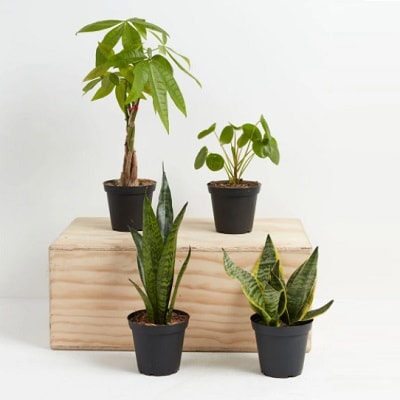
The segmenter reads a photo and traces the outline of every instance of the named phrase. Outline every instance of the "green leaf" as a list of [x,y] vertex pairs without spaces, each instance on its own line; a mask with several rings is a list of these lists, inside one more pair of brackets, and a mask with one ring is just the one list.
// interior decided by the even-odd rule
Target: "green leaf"
[[116,68],[120,68],[125,67],[130,65],[134,65],[144,60],[145,56],[143,52],[138,50],[124,49],[119,52],[109,59],[109,63],[114,67]]
[[186,116],[187,115],[185,101],[180,89],[173,75],[173,71],[172,67],[166,58],[160,55],[154,56],[152,61],[158,70],[159,74],[162,78],[164,82],[165,87],[169,95],[178,109]]
[[270,130],[266,120],[264,116],[262,114],[260,117],[260,121],[265,133],[268,137],[271,137]]
[[101,20],[103,21],[98,21],[87,25],[80,29],[77,33],[90,32],[98,31],[110,28],[122,22],[124,22],[120,20]]
[[113,49],[116,44],[120,38],[122,25],[120,25],[115,28],[106,34],[102,41],[98,43],[96,50],[96,67],[105,63],[115,54]]
[[129,280],[133,285],[136,289],[141,297],[144,303],[149,321],[152,323],[155,323],[155,319],[153,307],[149,299],[146,294],[135,282],[130,279]]
[[270,153],[270,151],[269,140],[265,138],[262,140],[258,140],[254,142],[252,147],[255,154],[260,158],[265,158],[269,157]]
[[263,319],[267,325],[271,320],[271,316],[265,311],[265,303],[263,294],[260,288],[259,284],[254,276],[249,272],[239,267],[232,261],[224,249],[223,254],[224,268],[228,276],[239,281],[243,293],[252,307]]
[[148,81],[150,88],[150,93],[152,97],[153,101],[153,106],[155,111],[158,115],[166,130],[169,134],[169,121],[168,112],[167,93],[167,89],[163,78],[161,75],[156,63],[149,62],[149,77]]
[[249,142],[250,138],[247,133],[243,133],[239,138],[237,142],[238,149],[243,147]]
[[166,320],[167,320],[167,324],[171,319],[172,313],[174,309],[176,299],[181,280],[187,267],[189,261],[191,256],[191,247],[189,246],[188,254],[187,254],[186,258],[179,271],[175,285],[168,312]]
[[253,268],[252,273],[260,283],[263,289],[270,280],[271,271],[274,266],[279,259],[279,257],[271,238],[272,237],[268,234],[263,248],[260,256]]
[[147,83],[149,78],[149,65],[148,61],[141,61],[135,65],[134,69],[133,78],[130,91],[126,99],[126,103],[136,102],[140,98],[142,97]]
[[85,94],[96,86],[102,80],[101,78],[97,78],[91,81],[86,85],[85,85],[83,89],[82,89],[84,93]]
[[195,169],[197,169],[201,168],[204,164],[206,160],[208,154],[208,150],[207,146],[203,146],[198,153],[195,159],[194,166]]
[[274,164],[278,165],[280,160],[280,155],[277,142],[275,138],[271,137],[270,139],[269,146],[270,150],[269,151],[269,157]]
[[228,125],[224,127],[219,138],[220,143],[223,144],[227,144],[231,143],[234,134],[234,130],[232,126],[230,125]]
[[134,25],[136,29],[140,32],[142,36],[146,38],[146,31],[148,30],[158,32],[167,37],[169,36],[167,32],[165,30],[158,26],[152,23],[148,22],[144,19],[136,18],[132,18],[128,20],[128,21]]
[[222,156],[216,153],[209,153],[206,159],[206,164],[208,168],[212,171],[216,171],[221,170],[224,166],[224,160]]
[[115,87],[115,85],[111,80],[109,75],[105,75],[102,79],[100,88],[98,89],[92,99],[94,101],[105,97],[111,93]]
[[166,51],[168,55],[178,68],[187,75],[195,81],[199,86],[200,87],[202,87],[201,82],[193,75],[174,57],[172,53],[173,53],[179,56],[186,61],[189,66],[190,62],[188,58],[176,52],[172,49],[168,47],[166,47]]
[[157,307],[158,302],[157,283],[157,271],[159,266],[159,262],[163,249],[163,243],[157,219],[152,208],[150,200],[145,196],[143,208],[143,231],[142,236],[143,238],[142,243],[143,265],[145,288],[146,293],[153,307],[156,319],[158,318]]
[[287,291],[287,308],[292,324],[303,319],[303,318],[310,309],[313,299],[316,282],[318,255],[318,248],[316,248],[311,255],[300,267],[296,269],[290,277],[286,285]]
[[85,82],[90,81],[97,78],[100,78],[105,75],[105,74],[108,70],[110,66],[110,64],[107,63],[97,66],[89,72],[86,76],[83,81]]
[[267,283],[265,287],[263,292],[264,306],[264,310],[269,316],[271,320],[265,321],[269,326],[279,326],[279,319],[280,315],[278,311],[279,311],[279,305],[281,300],[281,296],[283,292],[283,289],[277,290],[274,287]]
[[261,133],[257,126],[253,124],[247,123],[242,125],[243,134],[247,135],[249,139],[250,140],[254,142],[256,140],[260,140],[262,137]]
[[118,84],[115,88],[115,93],[118,104],[121,110],[125,113],[126,111],[126,99],[127,85],[127,81],[124,79],[120,79]]
[[157,209],[157,218],[159,225],[164,244],[166,239],[170,232],[173,222],[174,215],[173,210],[171,193],[166,175],[163,168],[162,182],[159,197]]
[[135,50],[143,51],[143,47],[142,42],[140,35],[136,29],[132,27],[132,25],[126,22],[121,26],[123,26],[122,37],[122,44],[124,49]]
[[161,323],[166,324],[165,318],[168,312],[168,308],[174,276],[174,270],[176,254],[177,238],[179,228],[184,216],[188,203],[186,203],[181,210],[176,218],[166,239],[164,244],[162,253],[159,261],[156,278],[157,301],[158,315],[161,319]]
[[136,247],[137,259],[137,264],[140,277],[142,283],[144,287],[146,287],[145,276],[143,260],[142,241],[142,236],[137,230],[130,226],[128,227],[130,231],[130,232]]
[[216,123],[213,123],[210,127],[200,132],[197,137],[199,139],[203,138],[207,136],[211,133],[215,131],[216,127]]
[[322,314],[328,310],[331,306],[333,304],[333,300],[330,300],[328,303],[321,307],[317,309],[308,311],[302,320],[306,321],[314,318]]

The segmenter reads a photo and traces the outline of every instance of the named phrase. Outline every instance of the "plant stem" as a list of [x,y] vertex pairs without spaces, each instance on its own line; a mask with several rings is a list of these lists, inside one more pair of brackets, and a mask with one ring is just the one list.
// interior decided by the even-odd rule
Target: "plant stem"
[[123,168],[120,179],[120,186],[136,186],[139,184],[138,175],[137,157],[134,143],[135,139],[135,120],[138,110],[140,98],[137,101],[131,104],[127,105],[126,118],[126,133],[125,148],[123,164]]

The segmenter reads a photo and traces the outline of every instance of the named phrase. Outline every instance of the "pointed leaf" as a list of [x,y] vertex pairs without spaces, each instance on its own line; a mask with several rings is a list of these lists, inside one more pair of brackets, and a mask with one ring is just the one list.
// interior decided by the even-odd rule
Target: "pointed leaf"
[[259,259],[253,268],[252,273],[260,283],[263,289],[270,279],[271,270],[279,259],[279,256],[272,241],[272,237],[268,234],[261,254]]
[[184,98],[178,85],[173,75],[173,70],[167,59],[166,59],[160,55],[153,56],[153,62],[157,69],[164,82],[164,85],[169,95],[178,109],[186,116],[186,107],[185,103]]
[[167,90],[164,81],[163,77],[161,76],[156,63],[150,62],[148,70],[149,74],[148,83],[149,83],[150,91],[153,101],[153,106],[155,111],[158,115],[164,126],[167,132],[169,133],[169,120],[168,113],[167,94]]
[[162,238],[164,243],[167,237],[170,232],[173,222],[174,215],[173,210],[171,193],[167,178],[163,168],[162,182],[159,197],[157,209],[157,217],[159,225]]
[[92,32],[107,29],[112,27],[122,22],[124,22],[120,20],[101,20],[103,21],[98,21],[87,25],[80,29],[77,33],[90,32]]
[[158,315],[163,323],[166,323],[165,319],[168,312],[169,303],[174,276],[174,271],[176,254],[177,238],[179,228],[185,213],[188,202],[183,207],[174,221],[168,236],[164,244],[162,253],[159,262],[156,279]]
[[286,285],[287,291],[287,308],[292,324],[302,319],[310,309],[313,299],[316,281],[318,254],[318,248],[316,248],[308,259],[297,269],[294,272],[290,277]]
[[269,284],[267,283],[263,291],[264,307],[265,312],[270,316],[270,320],[268,322],[268,326],[279,326],[280,313],[279,312],[279,307],[283,290],[277,290]]
[[123,27],[122,34],[122,44],[124,49],[134,50],[138,50],[143,51],[143,47],[142,42],[140,35],[136,29],[130,24],[126,22],[121,26]]
[[145,306],[148,318],[151,323],[155,323],[153,307],[146,294],[135,282],[130,279],[129,280],[133,285],[136,289],[141,297]]
[[97,78],[89,82],[88,83],[88,84],[84,86],[82,90],[83,90],[84,94],[85,94],[92,89],[100,82],[101,82],[101,78]]
[[330,300],[328,303],[321,307],[320,308],[308,311],[302,320],[304,320],[304,321],[312,319],[322,314],[328,310],[331,306],[333,304],[333,300]]
[[111,77],[107,74],[102,78],[100,87],[92,98],[93,101],[96,100],[100,99],[105,97],[111,93],[115,87],[115,85],[110,78]]
[[268,325],[271,320],[271,316],[266,312],[265,307],[265,303],[263,294],[260,288],[259,284],[254,276],[249,272],[239,267],[232,261],[227,253],[223,249],[223,254],[224,268],[228,276],[239,281],[242,291],[246,297],[248,301],[254,310],[262,317],[264,322]]
[[140,278],[144,288],[146,286],[144,268],[143,261],[142,240],[142,236],[137,230],[130,226],[128,227],[130,231],[130,232],[136,247],[137,260],[137,264]]
[[146,30],[155,31],[160,33],[165,36],[169,36],[167,32],[165,30],[158,26],[152,23],[148,22],[145,19],[135,18],[128,19],[142,35],[144,37],[146,37]]
[[133,75],[133,79],[130,92],[126,100],[126,104],[127,103],[135,102],[142,97],[142,94],[148,81],[149,76],[148,67],[149,65],[147,61],[141,61],[135,65]]
[[176,280],[175,285],[168,312],[167,317],[167,324],[171,319],[172,313],[174,309],[176,299],[180,283],[185,272],[191,256],[191,247],[189,246],[188,254],[187,255],[185,260],[180,269]]
[[120,79],[118,84],[115,89],[115,93],[118,104],[121,110],[125,113],[126,111],[126,97],[127,87],[127,83],[126,79]]

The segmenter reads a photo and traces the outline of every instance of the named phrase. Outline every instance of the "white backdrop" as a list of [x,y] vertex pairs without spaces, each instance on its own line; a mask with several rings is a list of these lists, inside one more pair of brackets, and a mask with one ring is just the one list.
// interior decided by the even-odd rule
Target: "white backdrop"
[[138,119],[140,176],[160,179],[163,160],[177,208],[189,200],[188,216],[212,217],[206,182],[217,177],[206,170],[194,171],[192,164],[200,145],[195,134],[212,123],[255,121],[263,112],[280,146],[282,163],[278,166],[257,159],[246,176],[263,182],[257,208],[257,217],[301,217],[313,245],[320,247],[319,281],[318,296],[326,298],[399,298],[396,282],[399,276],[398,226],[400,222],[398,184],[399,159],[400,53],[400,3],[395,1],[340,0],[292,1],[258,0],[204,0],[200,2],[177,0],[151,0],[139,2],[130,0],[72,0],[61,2],[50,0],[1,0],[0,7],[1,62],[0,67],[0,263],[0,297],[45,297],[48,293],[48,246],[73,218],[80,216],[108,216],[108,211],[101,181],[119,176],[124,132],[122,115],[112,99],[92,103],[81,95],[82,78],[93,66],[95,44],[100,34],[74,35],[85,24],[102,19],[142,17],[163,27],[171,34],[170,45],[190,57],[193,72],[203,83],[202,90],[184,76],[179,77],[188,107],[188,118],[172,112],[170,137],[165,133],[149,102],[143,103]]

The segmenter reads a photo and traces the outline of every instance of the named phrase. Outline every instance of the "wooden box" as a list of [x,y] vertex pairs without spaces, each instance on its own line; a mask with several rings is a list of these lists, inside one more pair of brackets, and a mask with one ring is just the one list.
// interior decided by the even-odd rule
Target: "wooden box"
[[[131,311],[143,308],[142,301],[128,279],[139,281],[136,265],[136,251],[130,233],[111,231],[109,218],[76,218],[49,247],[50,288],[50,333],[51,349],[133,350],[132,336],[126,317]],[[250,268],[255,264],[269,232],[279,252],[286,277],[311,254],[311,246],[299,219],[257,219],[251,233],[236,235],[217,234],[212,220],[185,218],[179,231],[176,271],[184,260],[189,244],[192,248],[191,260],[182,281],[175,308],[186,310],[191,316],[186,333],[184,351],[256,351],[255,337],[249,319],[252,312],[237,282],[227,277],[223,267],[221,247],[225,249],[236,264]]]

